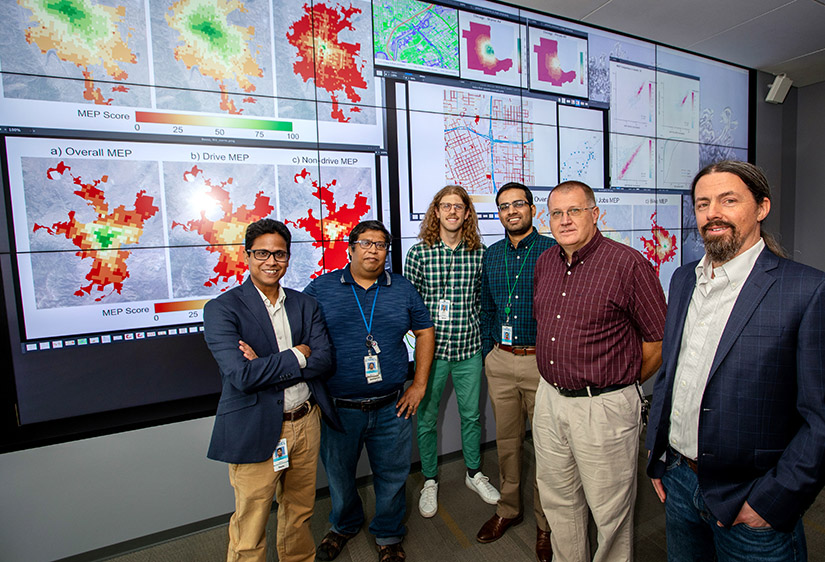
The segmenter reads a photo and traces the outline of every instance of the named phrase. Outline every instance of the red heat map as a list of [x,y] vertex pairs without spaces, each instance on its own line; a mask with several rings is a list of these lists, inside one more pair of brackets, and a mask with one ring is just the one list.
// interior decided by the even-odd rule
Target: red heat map
[[[362,99],[354,88],[367,89],[367,84],[362,72],[364,64],[360,59],[361,44],[341,41],[338,35],[345,30],[355,31],[351,19],[353,15],[360,14],[361,10],[352,6],[336,10],[323,3],[316,3],[311,7],[305,3],[303,8],[305,15],[291,26],[286,38],[297,50],[297,59],[293,66],[294,72],[306,82],[314,78],[315,86],[330,93],[332,104],[331,116],[342,123],[350,121],[339,104],[338,92],[343,91],[349,101],[356,103]],[[362,110],[358,107],[349,107],[348,112],[357,113]]]
[[347,249],[348,243],[344,239],[355,225],[371,210],[366,196],[359,191],[355,196],[352,206],[344,205],[338,206],[332,189],[337,185],[337,179],[323,185],[318,181],[313,179],[306,168],[293,177],[295,185],[310,181],[314,191],[313,195],[322,203],[326,212],[324,218],[315,217],[312,209],[307,209],[307,216],[294,221],[286,220],[285,224],[291,224],[307,232],[313,239],[312,245],[316,248],[324,248],[322,257],[317,264],[319,268],[309,277],[316,278],[326,270],[331,271],[345,267],[348,262]]
[[660,271],[661,265],[675,258],[677,249],[676,236],[671,234],[665,229],[659,226],[656,219],[658,213],[654,212],[651,216],[651,239],[640,237],[643,244],[643,253],[647,259],[651,261],[658,277]]
[[[76,210],[68,211],[69,220],[46,226],[35,223],[33,232],[43,229],[51,235],[62,235],[80,249],[75,255],[83,259],[93,259],[89,273],[85,277],[90,283],[79,288],[73,295],[79,296],[90,295],[93,289],[101,293],[111,285],[112,289],[106,294],[94,298],[99,301],[115,292],[120,294],[125,280],[130,276],[126,263],[131,251],[117,249],[126,244],[136,244],[142,235],[145,222],[159,211],[152,198],[143,190],[137,191],[133,208],[128,210],[124,205],[117,206],[110,214],[104,191],[99,186],[108,182],[108,175],[85,183],[81,177],[70,174],[75,185],[80,187],[72,193],[85,200],[97,215],[96,220],[85,224],[76,220]],[[72,169],[62,161],[53,168],[49,168],[46,173],[47,180],[56,181]]]
[[[200,210],[200,218],[191,220],[186,223],[172,222],[172,228],[180,227],[189,232],[197,232],[209,245],[205,250],[218,254],[218,262],[212,270],[217,274],[203,283],[205,287],[216,286],[220,283],[242,283],[246,268],[244,246],[237,241],[243,239],[247,226],[251,223],[269,216],[274,210],[269,198],[263,195],[263,191],[257,191],[252,209],[243,204],[235,210],[227,187],[235,181],[230,177],[225,181],[214,181],[201,175],[203,170],[195,166],[182,175],[185,182],[200,181],[208,188],[206,196],[214,201],[223,212],[223,216],[213,221],[206,217],[206,210]],[[225,292],[229,285],[220,289]]]

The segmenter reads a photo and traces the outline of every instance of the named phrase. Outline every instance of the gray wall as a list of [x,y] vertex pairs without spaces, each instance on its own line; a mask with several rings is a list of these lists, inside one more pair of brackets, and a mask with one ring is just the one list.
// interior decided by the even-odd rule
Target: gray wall
[[796,174],[795,231],[794,259],[825,271],[825,252],[823,210],[825,206],[825,142],[822,137],[825,133],[825,81],[799,89],[797,93],[797,103],[799,118],[797,128]]

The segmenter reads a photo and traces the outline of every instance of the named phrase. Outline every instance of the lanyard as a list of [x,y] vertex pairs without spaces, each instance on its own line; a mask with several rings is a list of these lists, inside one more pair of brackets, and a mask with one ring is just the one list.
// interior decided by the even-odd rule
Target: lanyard
[[509,315],[511,311],[511,306],[512,296],[515,290],[517,280],[520,276],[528,260],[528,258],[536,241],[535,238],[529,247],[525,259],[522,263],[514,281],[512,288],[510,287],[509,270],[507,258],[508,252],[505,247],[505,276],[508,292],[508,300],[504,310],[507,315],[507,321],[509,324]]
[[378,293],[380,288],[380,284],[376,286],[376,291],[372,306],[370,317],[369,324],[368,324],[361,304],[356,292],[354,285],[351,285],[352,290],[354,295],[365,326],[367,331],[367,336],[368,340],[371,340],[371,330],[373,322],[374,312],[377,300]]
[[441,298],[445,299],[452,272],[455,254],[462,245],[463,241],[462,240],[454,250],[449,248],[445,243],[444,247],[449,249],[450,253],[450,259],[448,267],[442,283],[440,283],[441,287]]

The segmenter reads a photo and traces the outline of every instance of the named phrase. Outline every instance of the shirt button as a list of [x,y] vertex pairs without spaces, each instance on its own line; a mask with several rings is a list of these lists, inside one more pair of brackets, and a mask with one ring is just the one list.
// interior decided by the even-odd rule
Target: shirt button
[[516,315],[514,315],[514,319],[517,319],[519,317]]
[[681,381],[681,385],[682,387],[686,387],[686,383],[685,381]]
[[554,363],[553,359],[552,361],[551,359],[550,364],[553,365]]
[[672,445],[676,445],[676,440],[677,439],[673,438],[671,440]]
[[555,337],[551,337],[551,341],[553,341],[553,343],[556,339]]
[[571,275],[571,271],[567,271],[567,275]]
[[562,292],[562,296],[565,297],[566,296],[566,292]]
[[515,299],[518,299],[520,297],[517,295],[515,295]]
[[560,315],[557,315],[556,318],[559,319],[560,319]]

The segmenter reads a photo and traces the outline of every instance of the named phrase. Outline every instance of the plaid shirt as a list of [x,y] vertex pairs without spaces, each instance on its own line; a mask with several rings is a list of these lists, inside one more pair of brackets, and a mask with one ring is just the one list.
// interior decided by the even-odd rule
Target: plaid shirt
[[[482,262],[486,247],[473,251],[466,251],[462,241],[454,251],[440,240],[431,247],[420,241],[409,250],[404,267],[404,275],[418,291],[431,314],[435,327],[436,343],[435,358],[450,361],[461,361],[471,357],[481,350],[479,320]],[[441,299],[450,300],[450,320],[439,320],[438,315],[438,304]]]
[[[534,228],[532,232],[518,243],[518,247],[514,248],[508,236],[492,245],[485,254],[483,262],[483,270],[481,312],[481,327],[482,349],[485,356],[501,338],[501,326],[507,322],[506,305],[510,302],[510,324],[513,328],[513,346],[535,346],[537,326],[533,313],[533,277],[536,261],[543,252],[556,244],[554,239],[542,235]],[[512,298],[509,298],[508,279],[510,289],[513,289]]]
[[666,306],[663,290],[653,267],[641,253],[630,247],[604,237],[598,230],[592,240],[573,254],[569,266],[563,249],[545,253],[536,264],[534,304],[539,326],[537,340],[537,361],[540,373],[547,382],[568,389],[580,389],[586,386],[605,387],[620,384],[630,384],[638,379],[642,362],[642,342],[655,342],[663,340]]

